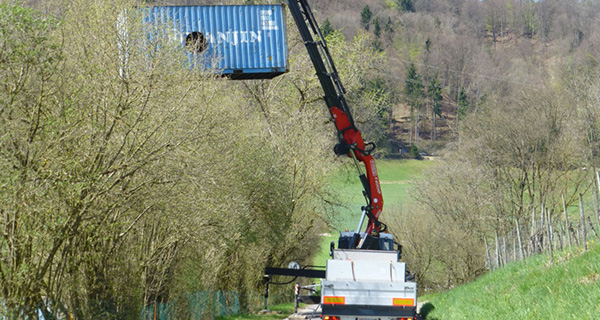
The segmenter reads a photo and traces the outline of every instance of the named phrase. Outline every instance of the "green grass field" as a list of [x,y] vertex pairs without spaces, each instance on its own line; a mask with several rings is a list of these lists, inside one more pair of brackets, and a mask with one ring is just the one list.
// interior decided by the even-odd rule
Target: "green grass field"
[[473,282],[441,294],[422,297],[420,301],[430,301],[424,308],[431,311],[426,318],[430,320],[463,319],[581,319],[600,319],[600,244],[590,241],[590,250],[585,253],[575,248],[555,255],[553,263],[548,255],[539,255],[522,262],[510,264],[504,268],[488,274]]
[[[314,265],[325,265],[325,261],[329,258],[329,242],[334,241],[337,243],[339,232],[346,229],[353,230],[357,229],[361,214],[361,207],[365,205],[365,201],[362,192],[362,186],[358,177],[354,171],[349,173],[345,171],[341,171],[331,179],[330,191],[340,196],[340,200],[344,203],[344,207],[337,208],[337,213],[332,224],[331,236],[324,236],[322,240],[321,250],[316,256],[314,260]],[[433,165],[434,161],[404,160],[378,160],[376,163],[380,180],[384,202],[384,209],[381,217],[385,219],[386,208],[400,207],[414,200],[409,193],[412,183],[421,177],[422,173]]]
[[[403,160],[377,160],[377,167],[381,185],[384,202],[383,216],[387,208],[401,206],[406,203],[413,201],[409,193],[410,187],[413,182],[421,177],[422,172],[433,165],[433,161]],[[330,186],[330,191],[339,196],[344,206],[339,208],[333,224],[333,231],[342,231],[347,228],[352,229],[356,228],[361,215],[361,207],[365,205],[365,201],[362,192],[362,186],[358,177],[355,171],[348,172],[344,171],[340,171],[337,175],[333,177]]]

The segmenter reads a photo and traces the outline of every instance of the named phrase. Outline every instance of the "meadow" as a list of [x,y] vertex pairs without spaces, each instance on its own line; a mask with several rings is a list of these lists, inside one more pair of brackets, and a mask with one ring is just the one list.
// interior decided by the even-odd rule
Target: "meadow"
[[[333,240],[337,244],[339,233],[346,229],[355,230],[358,226],[361,215],[361,207],[366,204],[362,192],[362,186],[355,171],[341,170],[331,178],[330,191],[338,196],[343,206],[338,206],[332,219],[329,233],[323,236],[321,250],[315,257],[314,264],[324,266],[326,260],[329,256],[329,243]],[[434,161],[426,160],[380,160],[376,161],[384,202],[384,207],[381,219],[385,221],[386,210],[400,207],[414,201],[410,193],[413,182],[421,178],[426,169],[433,166]]]

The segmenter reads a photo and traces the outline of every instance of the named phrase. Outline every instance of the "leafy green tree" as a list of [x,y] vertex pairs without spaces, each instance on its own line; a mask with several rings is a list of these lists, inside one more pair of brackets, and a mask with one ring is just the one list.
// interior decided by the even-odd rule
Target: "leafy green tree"
[[524,9],[522,13],[523,27],[523,35],[527,37],[532,38],[538,33],[538,27],[535,15],[533,2],[527,2]]
[[[70,234],[70,230],[64,226],[73,226],[74,220],[57,223],[55,219],[65,218],[55,214],[60,210],[60,202],[53,199],[65,191],[63,183],[47,178],[60,176],[62,172],[56,172],[57,167],[51,168],[55,154],[44,152],[49,148],[56,148],[59,136],[53,134],[53,128],[60,125],[57,117],[47,117],[51,106],[47,99],[57,87],[51,84],[58,78],[57,71],[63,61],[60,43],[47,36],[57,25],[57,20],[43,17],[38,12],[12,3],[1,3],[0,8],[0,99],[0,195],[0,268],[0,297],[1,302],[0,314],[14,319],[38,316],[32,306],[43,305],[44,297],[49,301],[56,301],[56,295],[47,288],[53,284],[45,282],[49,273],[62,280],[62,276],[54,273],[53,263],[65,239],[52,239],[45,230],[59,234]],[[68,192],[62,196],[78,204],[80,200]],[[62,171],[66,173],[71,164],[66,162]],[[62,305],[56,305],[56,309],[62,309]],[[58,139],[53,144],[49,139]]]
[[[322,198],[323,176],[328,175],[329,135],[322,120],[324,109],[308,106],[319,104],[321,95],[308,95],[304,104],[298,104],[301,95],[292,83],[262,92],[264,112],[259,108],[240,111],[239,99],[245,95],[237,84],[222,80],[203,70],[184,68],[188,56],[179,44],[159,35],[150,40],[144,28],[139,13],[128,1],[96,2],[72,1],[62,7],[60,25],[36,11],[3,3],[0,12],[0,102],[0,261],[0,315],[15,318],[36,318],[39,309],[47,320],[62,315],[76,319],[138,319],[142,308],[179,297],[185,302],[197,290],[230,290],[238,292],[246,308],[251,291],[258,289],[264,265],[283,265],[292,253],[304,264],[310,258],[312,246],[302,239],[316,238],[323,223],[315,207],[315,198]],[[297,73],[299,86],[312,82],[306,79],[314,73]],[[269,115],[269,121],[260,121],[263,114]]]
[[[375,77],[372,72],[384,67],[386,62],[385,53],[375,49],[373,45],[373,36],[361,30],[352,41],[346,41],[342,33],[337,32],[327,40],[332,55],[347,93],[346,98],[351,109],[355,121],[366,141],[373,141],[383,145],[385,140],[388,120],[386,109],[390,108],[391,91],[384,81]],[[322,90],[318,83],[310,83],[316,85],[317,97],[321,97]],[[305,72],[312,70],[312,66],[309,62]]]
[[367,5],[365,5],[365,6],[361,12],[361,24],[363,25],[364,29],[368,31],[370,26],[370,24],[372,17],[373,14],[369,6]]
[[391,105],[390,88],[383,78],[379,77],[372,79],[367,79],[363,87],[358,90],[358,95],[361,99],[354,103],[364,105],[370,108],[368,121],[364,121],[364,115],[360,116],[361,123],[360,128],[362,132],[364,132],[363,136],[368,137],[370,141],[376,142],[377,148],[379,154],[385,154],[392,151],[390,143],[391,139],[391,121],[390,117],[391,109]]
[[[429,253],[431,259],[425,264],[428,268],[422,276],[424,280],[438,287],[446,287],[466,282],[471,281],[485,271],[485,252],[484,239],[489,228],[489,223],[493,221],[493,206],[491,202],[495,195],[483,186],[491,174],[472,166],[470,162],[463,158],[458,157],[448,161],[442,161],[431,169],[423,180],[417,183],[415,193],[425,217],[438,230],[426,239],[410,241],[411,245],[430,247],[430,240],[437,248],[433,253]],[[446,254],[447,250],[452,251],[452,255]],[[440,225],[444,224],[445,228],[439,229]]]

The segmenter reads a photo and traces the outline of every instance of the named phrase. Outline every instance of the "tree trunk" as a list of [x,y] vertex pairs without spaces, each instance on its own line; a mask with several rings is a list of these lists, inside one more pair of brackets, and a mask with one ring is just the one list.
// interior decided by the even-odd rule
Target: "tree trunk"
[[558,231],[557,232],[558,238],[558,242],[560,250],[563,250],[564,248],[564,227],[561,223],[558,227],[561,229]]
[[409,132],[409,146],[412,147],[413,141],[413,129],[415,121],[414,112],[414,106],[411,106],[411,110],[410,121],[411,124]]
[[484,238],[485,248],[486,246],[486,252],[487,262],[490,270],[493,270],[492,262],[491,261],[490,250],[489,245],[486,238]]
[[535,234],[537,228],[535,214],[535,208],[536,207],[532,208],[531,229],[531,235]]
[[600,201],[599,197],[600,189],[600,171],[595,171],[596,173],[596,181],[595,179],[597,190],[594,192],[595,196],[595,211],[596,219],[598,224],[598,228],[600,228]]
[[597,232],[592,223],[592,221],[590,217],[588,215],[587,219],[590,226],[590,228],[594,234],[597,239],[600,239],[600,238]]
[[503,243],[502,252],[502,265],[505,266],[507,262],[507,251],[506,240],[506,236],[503,236],[502,239]]
[[419,130],[420,118],[420,114],[417,109],[416,123],[415,126],[415,138],[414,138],[416,146],[419,147]]
[[585,251],[587,251],[587,237],[585,223],[585,216],[584,211],[582,198],[582,194],[580,192],[579,197],[579,202],[581,218],[581,228],[582,242],[584,250]]
[[545,204],[542,204],[540,214],[540,225],[539,229],[542,236],[541,243],[541,249],[542,253],[546,250],[547,250],[547,242],[548,236],[544,234],[548,233],[547,232],[546,221]]
[[519,247],[520,260],[523,260],[524,258],[523,246],[522,242],[522,238],[520,230],[520,227],[518,219],[515,218],[517,231],[517,236]]
[[513,237],[513,258],[512,262],[517,261],[517,241],[516,237],[517,236]]
[[495,262],[496,268],[499,268],[500,266],[500,250],[498,232],[496,229],[495,234],[495,249],[496,253]]
[[546,219],[547,223],[548,239],[549,244],[550,256],[551,262],[555,261],[554,260],[554,256],[553,239],[553,232],[551,222],[550,212],[548,210]]
[[431,114],[432,118],[431,121],[430,140],[430,149],[434,148],[433,147],[433,143],[435,140],[435,114],[433,106],[432,106],[431,110]]
[[566,232],[565,236],[567,237],[568,241],[568,246],[570,247],[572,246],[570,233],[569,232],[570,225],[569,225],[567,209],[566,204],[566,202],[564,194],[563,193],[562,197],[564,213],[565,223],[565,232]]

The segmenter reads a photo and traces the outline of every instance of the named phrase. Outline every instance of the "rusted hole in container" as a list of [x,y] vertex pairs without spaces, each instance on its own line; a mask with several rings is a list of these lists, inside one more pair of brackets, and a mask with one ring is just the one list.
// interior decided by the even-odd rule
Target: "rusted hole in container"
[[194,31],[187,35],[185,39],[185,47],[190,51],[194,53],[200,53],[204,51],[208,48],[208,42],[206,38],[203,33],[196,31]]

